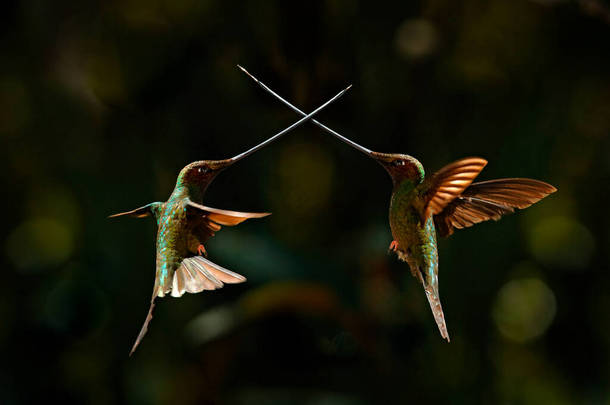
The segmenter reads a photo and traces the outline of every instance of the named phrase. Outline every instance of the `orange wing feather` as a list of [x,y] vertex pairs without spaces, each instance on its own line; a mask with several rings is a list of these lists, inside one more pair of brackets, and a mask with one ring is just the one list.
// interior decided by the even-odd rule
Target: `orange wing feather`
[[522,209],[526,208],[557,190],[554,186],[538,180],[523,178],[508,178],[486,181],[472,184],[459,196],[452,201],[434,218],[437,230],[441,236],[448,236],[452,234],[453,230],[468,227],[480,222],[492,219],[499,220],[503,215],[514,212],[515,208]]
[[188,205],[204,214],[208,218],[218,224],[228,226],[234,226],[248,219],[255,218],[259,218],[271,215],[271,213],[258,213],[242,212],[219,209],[214,208],[195,203],[191,201]]
[[439,213],[450,203],[462,193],[472,182],[488,162],[484,159],[476,157],[471,157],[459,160],[444,167],[434,174],[427,183],[426,200],[426,204],[424,208],[424,220]]

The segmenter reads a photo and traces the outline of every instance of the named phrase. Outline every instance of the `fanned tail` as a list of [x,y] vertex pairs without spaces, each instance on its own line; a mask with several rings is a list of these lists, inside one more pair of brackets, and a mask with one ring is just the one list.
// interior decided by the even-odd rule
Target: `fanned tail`
[[131,350],[129,356],[130,356],[134,353],[136,349],[147,332],[149,323],[152,319],[152,313],[155,305],[154,301],[156,297],[155,295],[151,300],[150,306],[147,317]]
[[427,285],[424,282],[424,287],[427,298],[435,320],[440,332],[441,336],[449,342],[450,340],[446,325],[443,311],[439,296],[438,291],[431,286]]
[[155,298],[164,296],[169,293],[174,297],[181,297],[185,292],[196,293],[206,290],[214,290],[223,287],[224,283],[234,284],[246,281],[245,277],[216,264],[205,258],[200,256],[193,256],[183,260],[178,268],[174,273],[171,279],[171,283],[159,284],[159,278],[156,278],[148,314],[137,338],[131,350],[130,357],[135,351],[148,330],[148,326],[153,317],[152,315],[155,304]]
[[175,272],[173,276],[171,290],[171,296],[176,297],[181,297],[185,292],[196,293],[206,290],[215,290],[223,287],[225,283],[234,284],[246,281],[245,277],[237,273],[231,271],[201,256],[193,256],[182,261],[180,266]]

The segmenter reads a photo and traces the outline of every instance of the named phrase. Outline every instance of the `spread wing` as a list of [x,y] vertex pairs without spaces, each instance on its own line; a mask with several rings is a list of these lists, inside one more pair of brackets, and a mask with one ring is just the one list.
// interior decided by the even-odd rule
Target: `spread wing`
[[[171,295],[175,297],[180,297],[186,292],[195,293],[205,290],[212,290],[223,287],[223,283],[240,283],[246,281],[245,277],[224,268],[200,256],[194,256],[189,258],[185,258],[173,276]],[[195,238],[194,245],[202,243],[213,236],[215,232],[221,229],[221,225],[233,226],[251,218],[260,218],[270,215],[270,213],[251,213],[217,209],[188,201],[186,205],[188,214],[192,220],[197,221],[191,232]]]
[[492,219],[499,220],[503,215],[514,212],[515,208],[522,209],[526,208],[552,193],[557,189],[549,184],[541,181],[523,178],[507,178],[474,183],[468,187],[448,204],[434,218],[438,233],[442,236],[450,236],[454,230],[469,227],[480,222]]
[[[180,297],[186,292],[193,293],[221,288],[226,284],[240,283],[246,281],[245,277],[216,264],[201,256],[194,256],[183,259],[179,267],[173,274],[171,285],[171,296]],[[185,207],[190,221],[194,222],[189,235],[189,245],[192,241],[195,247],[190,250],[195,251],[198,244],[204,242],[213,236],[215,232],[221,229],[221,225],[233,226],[251,218],[260,218],[270,215],[270,213],[250,213],[225,210],[208,207],[187,200]],[[155,298],[159,295],[159,288],[157,279],[154,289],[148,314],[134,345],[130,353],[132,355],[147,332],[152,316]],[[128,212],[117,214],[110,217],[126,215],[137,217],[144,217],[153,214],[157,216],[158,209],[162,203],[154,203]]]
[[473,157],[458,160],[442,168],[421,185],[425,191],[424,196],[425,200],[424,213],[424,222],[432,215],[438,214],[467,188],[488,162],[483,158]]
[[272,214],[270,213],[254,213],[225,210],[209,207],[189,201],[186,204],[188,214],[195,221],[195,225],[192,229],[193,235],[198,238],[202,244],[216,233],[223,226],[234,226],[250,218],[261,218]]
[[108,218],[113,218],[123,216],[129,216],[137,218],[143,218],[148,216],[153,215],[157,218],[159,210],[162,208],[163,204],[162,202],[154,202],[138,208],[130,211],[119,213],[108,216]]
[[[240,283],[246,281],[245,277],[216,264],[201,256],[192,256],[184,259],[179,267],[174,273],[172,282],[171,295],[175,297],[181,297],[185,292],[196,293],[206,290],[211,290],[222,288],[225,283]],[[190,250],[194,252],[199,244],[206,241],[221,229],[221,225],[233,226],[251,218],[260,218],[270,215],[270,213],[251,213],[225,210],[208,207],[188,200],[186,204],[187,213],[190,221],[194,222],[189,239]]]
[[261,218],[272,214],[270,213],[254,213],[233,211],[213,208],[209,207],[189,201],[187,201],[187,210],[192,213],[196,212],[206,216],[206,217],[220,225],[234,226],[250,218]]

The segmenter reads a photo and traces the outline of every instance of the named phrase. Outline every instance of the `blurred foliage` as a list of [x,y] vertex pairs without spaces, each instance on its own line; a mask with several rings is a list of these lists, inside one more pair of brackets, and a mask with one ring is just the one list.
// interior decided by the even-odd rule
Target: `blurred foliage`
[[[8,404],[49,402],[76,403],[378,404],[383,403],[610,403],[610,237],[610,216],[605,212],[610,180],[610,5],[606,0],[464,1],[434,0],[386,3],[339,0],[300,2],[215,2],[207,0],[141,0],[94,2],[26,0],[3,3],[0,78],[0,153],[5,200],[1,257],[5,278],[0,307],[0,402]],[[429,173],[458,158],[479,154],[490,162],[479,178],[532,177],[557,185],[559,192],[523,212],[458,232],[440,243],[441,295],[452,340],[449,345],[440,338],[421,289],[405,265],[386,252],[391,239],[387,216],[391,181],[378,165],[307,124],[218,177],[206,195],[206,205],[246,211],[273,211],[273,216],[221,231],[207,246],[212,260],[246,275],[249,282],[209,293],[159,300],[149,333],[132,359],[127,355],[144,318],[153,281],[155,226],[150,220],[106,220],[109,214],[167,198],[180,168],[192,160],[225,158],[242,151],[296,121],[298,117],[236,70],[239,62],[281,94],[309,112],[351,82],[354,89],[318,117],[327,125],[377,151],[407,153],[419,158]]]

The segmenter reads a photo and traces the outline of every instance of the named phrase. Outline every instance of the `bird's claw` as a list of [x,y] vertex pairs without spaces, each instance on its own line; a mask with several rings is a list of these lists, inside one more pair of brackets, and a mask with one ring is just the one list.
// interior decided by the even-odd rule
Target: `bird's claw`
[[398,242],[395,240],[393,240],[390,245],[388,249],[389,252],[390,250],[396,252],[396,251],[398,248]]
[[198,254],[202,256],[207,257],[207,252],[203,244],[200,244],[197,249]]

